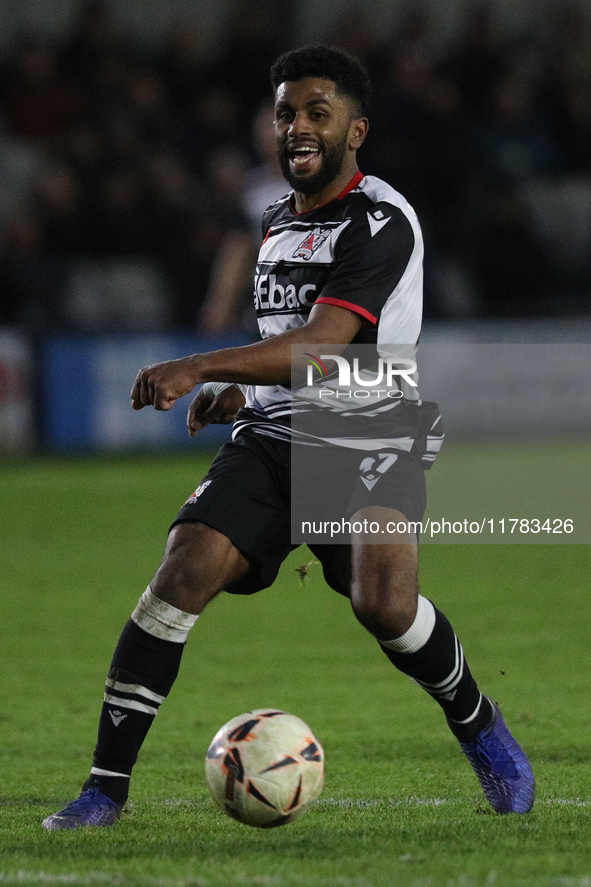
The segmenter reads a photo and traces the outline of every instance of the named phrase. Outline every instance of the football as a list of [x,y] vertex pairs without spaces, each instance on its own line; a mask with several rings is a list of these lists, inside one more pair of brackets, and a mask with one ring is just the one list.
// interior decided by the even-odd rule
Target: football
[[208,749],[205,766],[207,783],[215,801],[226,814],[243,823],[256,827],[265,828],[283,825],[301,816],[321,794],[324,778],[324,753],[320,743],[306,723],[296,716],[274,709],[262,709],[247,712],[231,720],[218,731]]

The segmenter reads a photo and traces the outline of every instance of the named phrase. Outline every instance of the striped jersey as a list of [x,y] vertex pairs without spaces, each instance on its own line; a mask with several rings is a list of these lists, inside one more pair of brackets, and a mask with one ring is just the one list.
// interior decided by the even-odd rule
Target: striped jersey
[[[415,212],[402,195],[380,179],[358,173],[339,196],[322,207],[298,215],[293,208],[292,195],[287,195],[269,207],[263,218],[263,242],[259,253],[254,280],[254,303],[261,336],[265,338],[305,325],[314,304],[327,304],[345,308],[359,315],[363,322],[352,344],[375,345],[378,349],[393,344],[416,345],[420,333],[422,312],[423,244],[421,231]],[[312,443],[295,431],[297,413],[302,411],[302,402],[290,387],[257,385],[249,387],[245,408],[239,411],[234,428],[234,437],[246,429],[275,438]],[[345,446],[350,446],[345,433],[333,435]],[[367,404],[359,404],[358,409],[367,411]],[[391,433],[393,416],[388,419]]]

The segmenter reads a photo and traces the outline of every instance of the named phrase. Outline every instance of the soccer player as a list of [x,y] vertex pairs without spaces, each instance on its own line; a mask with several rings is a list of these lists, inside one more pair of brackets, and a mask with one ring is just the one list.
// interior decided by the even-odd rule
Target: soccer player
[[[368,132],[369,79],[360,63],[341,51],[323,46],[307,46],[281,55],[270,72],[275,99],[274,125],[281,168],[293,192],[270,207],[263,219],[264,236],[255,278],[255,301],[262,341],[248,346],[198,354],[140,369],[131,392],[133,408],[173,409],[176,400],[205,382],[188,410],[188,427],[191,437],[208,423],[236,420],[233,441],[222,448],[205,479],[181,509],[171,528],[162,563],[124,628],[108,674],[93,764],[80,798],[42,823],[47,830],[114,824],[128,796],[131,771],[150,726],[176,678],[188,633],[207,603],[222,590],[246,595],[271,585],[290,545],[290,448],[291,377],[291,346],[360,343],[417,343],[421,325],[422,239],[416,216],[404,198],[386,183],[358,171],[356,155]],[[491,805],[499,813],[526,813],[534,802],[535,781],[527,757],[511,735],[496,704],[479,691],[450,622],[417,588],[417,537],[409,531],[390,544],[373,544],[371,536],[353,535],[350,545],[311,546],[331,587],[349,596],[355,616],[377,640],[390,662],[435,698],[475,772]],[[421,519],[425,506],[423,466],[413,453],[399,449],[367,500],[350,517],[361,520],[369,514],[399,522]]]

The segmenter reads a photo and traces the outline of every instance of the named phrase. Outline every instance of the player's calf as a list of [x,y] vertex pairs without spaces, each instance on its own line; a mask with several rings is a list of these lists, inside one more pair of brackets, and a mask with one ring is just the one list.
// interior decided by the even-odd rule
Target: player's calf
[[535,780],[527,757],[507,728],[497,705],[481,693],[468,668],[461,645],[446,617],[425,598],[419,595],[415,620],[405,634],[390,641],[380,641],[382,648],[392,663],[426,690],[439,704],[445,712],[448,724],[470,762],[492,807],[499,813],[527,813],[533,805],[535,793]]

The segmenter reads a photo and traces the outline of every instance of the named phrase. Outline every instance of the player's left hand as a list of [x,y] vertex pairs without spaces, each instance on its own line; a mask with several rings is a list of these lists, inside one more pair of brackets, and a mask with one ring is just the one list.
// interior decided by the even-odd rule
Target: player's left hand
[[189,436],[194,437],[196,433],[209,424],[229,424],[234,422],[237,412],[245,405],[245,398],[238,386],[232,385],[213,398],[207,395],[207,388],[202,388],[189,407],[187,418]]
[[199,355],[192,356],[157,364],[142,368],[138,373],[131,391],[131,404],[134,410],[140,410],[146,406],[153,405],[156,410],[166,411],[171,409],[179,398],[191,392],[199,380],[197,367]]

